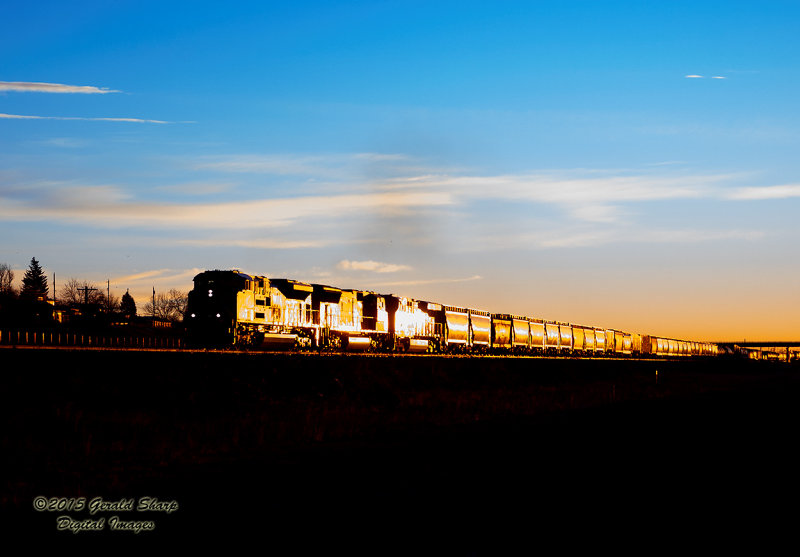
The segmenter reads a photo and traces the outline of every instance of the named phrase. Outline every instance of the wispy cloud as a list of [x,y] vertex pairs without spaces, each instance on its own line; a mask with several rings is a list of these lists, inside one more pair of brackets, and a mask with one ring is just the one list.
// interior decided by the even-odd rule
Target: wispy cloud
[[649,175],[619,176],[602,175],[583,177],[566,172],[547,174],[484,176],[421,176],[387,181],[382,187],[386,189],[423,189],[427,191],[444,190],[452,192],[456,195],[466,195],[472,197],[523,200],[556,203],[607,203],[629,201],[648,201],[704,197],[713,184],[730,179],[732,175],[696,175],[655,176]]
[[[469,213],[475,202],[492,201],[509,203],[550,204],[561,207],[572,221],[610,225],[618,223],[630,213],[626,205],[638,202],[723,197],[717,184],[732,178],[725,175],[697,176],[609,176],[605,175],[587,176],[554,173],[545,175],[460,176],[440,175],[418,176],[372,181],[365,183],[344,181],[336,194],[287,197],[261,197],[216,203],[140,201],[124,188],[109,185],[88,186],[54,182],[0,187],[0,217],[14,221],[32,220],[74,223],[105,228],[138,227],[157,229],[260,230],[284,228],[304,223],[323,227],[336,219],[416,214],[425,211],[453,208]],[[275,239],[237,238],[238,245],[271,248],[286,244]],[[300,246],[318,246],[321,242],[294,237],[290,243]],[[758,195],[787,195],[785,188],[767,192],[758,189]],[[739,192],[739,198],[757,195],[748,191]]]
[[191,286],[192,278],[206,269],[192,268],[190,269],[160,269],[144,271],[110,279],[111,284],[115,287],[129,289],[137,304],[141,304],[151,298],[153,288],[161,292],[174,288],[186,292]]
[[[752,241],[762,238],[766,235],[764,231],[760,230],[735,229],[729,230],[684,229],[646,229],[627,240],[634,243],[669,243],[696,244],[724,240],[735,240]],[[625,241],[623,238],[618,241]]]
[[222,203],[169,203],[141,202],[134,199],[123,189],[111,186],[85,186],[42,184],[43,185],[0,189],[0,217],[10,220],[44,220],[83,224],[109,228],[138,227],[169,229],[227,229],[232,230],[287,227],[302,219],[328,220],[355,214],[390,214],[415,208],[449,205],[454,202],[447,192],[383,192],[360,195],[352,194],[262,199]]
[[358,261],[342,260],[337,264],[337,268],[341,270],[360,270],[371,271],[379,273],[390,273],[407,270],[411,270],[411,266],[403,265],[383,263],[370,260],[366,261]]
[[[687,75],[683,76],[686,78],[693,79],[704,79],[705,77],[706,76],[695,74],[689,74],[691,75]],[[711,76],[711,79],[726,79],[726,77],[724,76],[714,75],[716,76]]]
[[129,118],[99,117],[73,117],[51,116],[19,115],[0,113],[0,119],[13,119],[36,120],[65,120],[88,121],[126,122],[135,123],[143,123],[164,124],[175,123],[166,121],[149,119]]
[[255,249],[284,250],[291,250],[313,248],[318,248],[330,246],[334,242],[317,239],[311,240],[287,240],[278,238],[272,239],[256,239],[252,240],[242,239],[220,239],[216,237],[209,239],[174,240],[173,244],[200,247],[239,247]]
[[625,213],[616,205],[626,203],[700,198],[712,196],[716,184],[731,179],[730,175],[691,176],[687,175],[663,176],[644,175],[632,176],[615,176],[611,175],[581,176],[566,172],[546,175],[458,176],[420,176],[383,181],[378,187],[387,191],[420,190],[447,193],[452,197],[454,203],[462,203],[471,199],[476,200],[492,199],[518,203],[551,204],[560,206],[575,219],[586,221],[611,223],[617,221]]
[[731,193],[728,197],[735,200],[759,200],[780,199],[800,197],[800,184],[783,185],[759,187],[750,187],[740,188]]
[[122,91],[93,86],[79,86],[54,83],[28,82],[12,82],[0,81],[0,91],[29,92],[60,93],[95,94],[117,93]]
[[371,161],[382,162],[388,161],[392,162],[403,161],[407,161],[411,158],[407,155],[402,154],[380,153],[356,153],[353,158],[367,160]]
[[474,281],[483,279],[480,275],[474,275],[474,276],[462,278],[443,278],[437,279],[415,280],[398,281],[377,283],[374,284],[375,287],[398,286],[408,286],[430,284],[436,284],[457,283]]
[[84,147],[89,143],[82,139],[73,138],[65,137],[58,137],[41,141],[40,144],[64,148],[77,148]]
[[400,154],[370,153],[346,153],[344,154],[297,155],[286,154],[266,155],[236,155],[208,157],[196,161],[193,165],[194,170],[210,170],[222,172],[262,174],[293,175],[314,175],[323,176],[327,178],[334,177],[350,176],[354,167],[359,167],[367,163],[395,164],[407,162],[411,160],[408,156]]
[[687,161],[676,160],[672,161],[665,161],[650,163],[646,166],[656,167],[667,166],[672,166],[685,165]]
[[150,270],[114,278],[111,279],[111,283],[121,285],[126,284],[138,287],[145,285],[150,285],[170,288],[177,284],[185,284],[187,280],[191,280],[195,275],[203,271],[203,269],[195,268],[178,270],[172,269],[164,269]]
[[574,204],[568,207],[569,213],[576,219],[584,221],[602,223],[612,223],[618,221],[621,213],[618,207],[610,205],[596,204]]
[[156,190],[175,193],[201,196],[206,195],[212,195],[228,191],[234,188],[235,184],[231,182],[190,182],[186,183],[159,186],[155,188]]
[[197,170],[211,170],[238,173],[300,174],[317,174],[321,168],[330,163],[329,157],[313,156],[291,156],[269,155],[259,156],[239,155],[224,157],[210,157],[199,161],[192,167]]
[[[107,229],[133,229],[166,232],[164,242],[174,245],[205,247],[224,246],[259,249],[307,249],[386,241],[381,232],[391,229],[407,244],[415,242],[417,232],[432,245],[451,245],[458,251],[574,247],[642,241],[660,242],[653,232],[636,221],[650,210],[643,204],[677,200],[746,200],[800,197],[800,184],[754,188],[731,188],[744,177],[738,174],[694,175],[683,172],[643,171],[637,175],[628,170],[616,172],[583,169],[535,174],[497,175],[413,174],[395,178],[367,179],[357,176],[331,183],[324,193],[274,197],[267,190],[237,191],[236,199],[222,202],[190,196],[210,184],[208,194],[227,187],[227,182],[182,184],[185,196],[168,201],[145,197],[148,192],[107,185],[85,185],[68,182],[0,183],[0,220],[11,222],[47,222]],[[753,238],[751,231],[716,231],[692,230],[683,222],[679,234],[663,233],[664,242],[697,242],[732,237]],[[350,272],[390,273],[411,270],[408,266],[384,261],[341,259],[337,269]],[[515,233],[499,236],[497,230],[508,225],[501,216],[507,208],[513,208]],[[561,214],[546,210],[548,206],[559,208]],[[484,211],[491,202],[493,211]]]
[[151,270],[115,278],[113,282],[139,282],[145,280],[151,280],[165,276],[172,271],[169,269],[160,269],[156,270]]
[[763,231],[742,229],[714,230],[691,228],[679,228],[675,229],[663,228],[656,229],[629,226],[616,229],[601,228],[569,227],[556,231],[545,229],[532,233],[520,235],[512,239],[504,237],[486,236],[475,242],[465,251],[496,251],[500,249],[514,250],[523,248],[558,249],[585,248],[610,245],[657,244],[699,244],[729,240],[754,241],[762,238],[766,235]]

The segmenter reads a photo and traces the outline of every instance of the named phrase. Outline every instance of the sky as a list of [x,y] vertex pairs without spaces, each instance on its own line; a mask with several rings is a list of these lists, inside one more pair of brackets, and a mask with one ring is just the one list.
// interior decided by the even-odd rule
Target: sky
[[797,340],[800,335],[800,158],[800,41],[800,1],[514,1],[235,2],[6,2],[0,24],[0,261],[13,267],[18,283],[33,256],[58,287],[71,277],[109,287],[119,297],[128,289],[141,306],[155,290],[191,290],[193,275],[207,269],[239,269],[248,273],[395,294],[452,305],[691,340]]

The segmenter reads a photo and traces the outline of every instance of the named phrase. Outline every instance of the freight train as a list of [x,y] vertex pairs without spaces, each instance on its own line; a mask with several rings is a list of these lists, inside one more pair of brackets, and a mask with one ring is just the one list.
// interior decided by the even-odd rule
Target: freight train
[[671,357],[714,356],[720,352],[718,346],[712,343],[666,338],[611,329],[507,314],[496,314],[485,311],[369,291],[351,290],[293,280],[250,275],[236,270],[214,270],[200,273],[194,277],[194,286],[189,294],[185,321],[190,344],[213,347],[271,348],[421,353],[543,354],[579,356],[667,356]]

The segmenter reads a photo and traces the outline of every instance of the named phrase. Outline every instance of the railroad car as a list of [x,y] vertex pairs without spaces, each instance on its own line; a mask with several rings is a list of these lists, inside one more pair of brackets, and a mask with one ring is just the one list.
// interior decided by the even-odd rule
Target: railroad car
[[526,317],[511,315],[505,316],[498,316],[498,319],[506,319],[510,321],[511,345],[511,351],[514,353],[525,353],[533,350],[533,343],[531,335],[531,323]]
[[711,343],[666,338],[611,329],[507,314],[500,314],[377,292],[348,289],[287,279],[250,275],[237,270],[214,270],[200,273],[194,277],[194,286],[188,297],[186,320],[189,343],[203,346],[327,349],[357,351],[513,354],[550,354],[564,356],[597,357],[671,357],[714,356],[719,353],[718,347]]

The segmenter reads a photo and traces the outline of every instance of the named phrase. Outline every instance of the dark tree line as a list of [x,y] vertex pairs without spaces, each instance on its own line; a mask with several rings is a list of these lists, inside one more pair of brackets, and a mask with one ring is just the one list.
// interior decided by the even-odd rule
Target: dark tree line
[[28,324],[53,319],[54,304],[56,310],[69,312],[74,317],[86,318],[104,315],[108,317],[115,315],[130,321],[138,315],[145,317],[153,316],[159,319],[175,322],[182,321],[186,309],[187,295],[179,290],[174,289],[154,295],[154,300],[147,301],[138,312],[136,302],[128,290],[120,299],[106,289],[88,281],[70,278],[54,292],[53,303],[48,300],[50,291],[47,278],[39,262],[33,257],[22,279],[22,286],[17,290],[14,286],[14,272],[8,264],[0,262],[0,320],[7,323]]
[[47,278],[38,261],[32,257],[30,264],[23,277],[22,282],[22,288],[17,292],[13,285],[14,273],[10,266],[6,263],[0,263],[0,296],[7,299],[19,297],[24,300],[35,300],[46,301],[49,293]]
[[48,302],[49,289],[46,276],[38,261],[33,257],[22,279],[22,287],[17,291],[13,286],[14,273],[10,266],[5,263],[0,264],[0,321],[23,325],[42,324],[52,321],[53,315],[52,307]]
[[57,301],[60,305],[78,309],[90,307],[108,312],[114,312],[119,310],[120,301],[117,297],[110,293],[106,294],[106,290],[87,281],[81,281],[74,278],[69,278],[58,292]]

